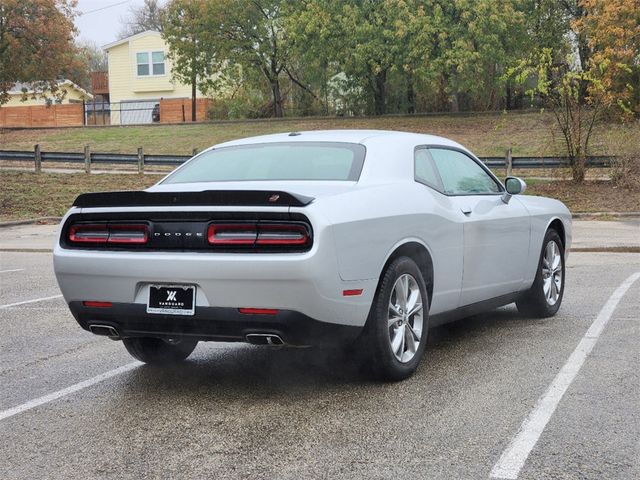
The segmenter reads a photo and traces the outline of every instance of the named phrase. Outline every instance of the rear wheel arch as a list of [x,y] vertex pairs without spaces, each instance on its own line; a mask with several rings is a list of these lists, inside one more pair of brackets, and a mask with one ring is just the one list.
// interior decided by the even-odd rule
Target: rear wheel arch
[[392,262],[396,259],[403,256],[411,258],[418,266],[425,282],[430,306],[432,299],[434,280],[434,273],[432,257],[429,251],[425,245],[416,241],[409,241],[395,247],[386,260],[379,276],[378,289],[385,271]]

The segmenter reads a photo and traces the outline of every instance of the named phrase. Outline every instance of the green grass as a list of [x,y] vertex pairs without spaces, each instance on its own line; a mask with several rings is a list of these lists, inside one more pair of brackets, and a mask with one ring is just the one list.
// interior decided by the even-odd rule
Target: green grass
[[87,192],[118,190],[135,190],[147,188],[161,179],[163,175],[111,174],[63,174],[10,171],[1,171],[0,176],[0,221],[50,216],[62,216],[68,209],[79,194]]
[[[552,116],[547,113],[506,113],[494,114],[415,116],[395,116],[356,118],[317,118],[222,122],[192,125],[161,125],[114,127],[88,127],[82,128],[0,131],[0,149],[31,150],[37,142],[44,151],[82,151],[83,146],[88,144],[94,152],[134,153],[141,145],[146,153],[161,154],[190,154],[194,148],[201,149],[223,141],[256,135],[280,132],[326,129],[355,128],[400,130],[440,135],[456,140],[481,156],[503,156],[507,147],[512,147],[514,156],[528,155],[535,156],[564,154],[563,140]],[[624,139],[640,137],[640,122],[632,125],[624,126],[612,123],[599,125],[594,134],[592,145],[592,153],[607,154],[621,154],[634,153],[635,146]]]

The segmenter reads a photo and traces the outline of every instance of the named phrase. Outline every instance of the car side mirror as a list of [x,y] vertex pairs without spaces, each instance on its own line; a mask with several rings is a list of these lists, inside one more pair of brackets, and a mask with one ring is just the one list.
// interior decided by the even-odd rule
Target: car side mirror
[[505,192],[502,197],[502,201],[506,204],[508,204],[510,200],[512,195],[522,194],[526,189],[526,183],[521,179],[517,177],[507,177],[505,180]]

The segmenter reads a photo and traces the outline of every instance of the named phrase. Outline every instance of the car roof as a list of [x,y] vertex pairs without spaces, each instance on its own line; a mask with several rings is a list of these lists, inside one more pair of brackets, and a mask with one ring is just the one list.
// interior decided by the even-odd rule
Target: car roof
[[297,131],[257,136],[239,139],[216,145],[212,148],[265,143],[288,142],[341,142],[365,144],[374,140],[383,140],[387,142],[398,142],[428,145],[441,145],[464,148],[455,142],[446,138],[433,135],[398,131],[380,130],[336,129],[331,130]]

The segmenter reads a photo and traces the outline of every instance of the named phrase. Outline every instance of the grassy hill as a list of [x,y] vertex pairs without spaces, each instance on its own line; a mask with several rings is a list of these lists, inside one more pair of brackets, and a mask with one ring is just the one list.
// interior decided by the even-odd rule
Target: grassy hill
[[[120,127],[95,127],[55,129],[0,131],[0,149],[31,150],[34,144],[39,143],[44,151],[80,151],[87,143],[94,152],[133,153],[141,145],[147,153],[162,154],[190,154],[194,148],[201,149],[223,141],[249,136],[271,133],[308,130],[356,128],[400,130],[440,135],[456,140],[481,156],[502,156],[508,147],[512,147],[515,155],[560,155],[564,153],[562,136],[556,126],[553,116],[548,113],[514,113],[510,112],[464,115],[396,116],[351,118],[315,118],[217,122],[202,124],[130,126]],[[599,124],[594,133],[592,145],[593,154],[618,154],[637,153],[637,147],[628,138],[640,138],[640,122],[633,125],[623,126],[613,123]]]

